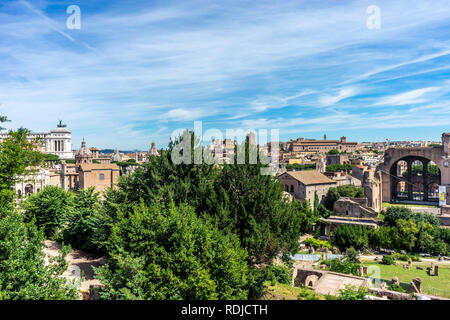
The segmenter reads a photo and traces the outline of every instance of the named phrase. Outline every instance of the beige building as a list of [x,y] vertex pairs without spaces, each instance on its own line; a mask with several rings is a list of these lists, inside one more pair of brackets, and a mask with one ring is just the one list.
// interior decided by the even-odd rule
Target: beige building
[[313,207],[315,195],[316,193],[321,203],[327,193],[329,188],[337,186],[337,183],[316,170],[305,170],[303,171],[291,171],[283,173],[278,177],[280,181],[284,186],[284,190],[292,195],[297,199],[302,200],[308,200]]
[[119,168],[116,164],[106,163],[93,163],[95,153],[91,152],[97,148],[88,149],[86,146],[86,142],[83,140],[81,147],[75,154],[75,164],[69,164],[63,163],[61,170],[61,187],[66,190],[70,190],[85,189],[93,187],[99,192],[104,191],[108,188],[112,188],[117,182],[120,173]]
[[344,152],[351,153],[355,151],[357,147],[357,142],[347,142],[345,135],[339,139],[341,140],[327,140],[325,135],[323,140],[318,140],[299,138],[293,141],[289,141],[290,151],[294,153],[310,152],[319,153],[326,153],[334,149],[338,150],[340,152]]
[[112,188],[117,182],[119,175],[119,167],[114,164],[82,164],[77,168],[78,176],[78,187],[81,189],[85,189],[93,187],[98,191],[103,191],[108,188]]

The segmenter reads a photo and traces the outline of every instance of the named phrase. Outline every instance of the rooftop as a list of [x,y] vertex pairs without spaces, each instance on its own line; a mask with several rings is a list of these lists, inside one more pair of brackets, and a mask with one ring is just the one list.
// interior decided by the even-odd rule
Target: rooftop
[[336,184],[336,182],[330,179],[321,173],[315,170],[306,170],[302,171],[290,171],[285,173],[289,175],[300,182],[305,185],[327,184]]

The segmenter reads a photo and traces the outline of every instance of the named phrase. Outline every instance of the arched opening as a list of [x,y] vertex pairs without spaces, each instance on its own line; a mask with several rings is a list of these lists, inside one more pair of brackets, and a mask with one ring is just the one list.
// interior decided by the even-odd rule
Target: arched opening
[[403,160],[400,160],[395,164],[391,170],[393,174],[394,174],[396,178],[392,181],[394,186],[393,187],[394,192],[393,197],[397,200],[406,200],[408,195],[408,184],[406,183],[407,169],[407,162]]
[[[425,173],[423,169],[424,163],[419,160],[415,160],[412,162],[411,169],[412,195],[413,201],[425,201],[425,192],[424,180],[423,178]],[[408,172],[405,173],[408,175]]]
[[399,160],[393,164],[390,170],[391,188],[391,198],[393,202],[403,202],[407,203],[416,202],[438,202],[438,186],[440,185],[441,179],[440,171],[437,165],[429,159],[417,156],[408,156]]
[[25,195],[29,195],[33,193],[34,187],[33,189],[33,185],[29,184],[28,183],[25,187]]

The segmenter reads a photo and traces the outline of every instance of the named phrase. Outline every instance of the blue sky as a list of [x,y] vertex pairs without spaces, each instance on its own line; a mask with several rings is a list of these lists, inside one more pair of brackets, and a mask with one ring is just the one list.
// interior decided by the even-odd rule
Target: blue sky
[[[281,141],[298,137],[321,138],[325,132],[330,140],[345,135],[349,141],[374,141],[414,139],[439,140],[442,132],[450,131],[450,4],[448,0],[370,1],[233,1],[95,1],[0,1],[0,113],[9,117],[8,128],[26,127],[34,131],[49,131],[61,118],[73,132],[73,147],[78,147],[82,138],[86,138],[88,145],[103,148],[148,149],[153,140],[162,148],[166,145],[173,130],[181,128],[192,128],[194,120],[203,121],[203,130],[215,128],[225,133],[225,129],[279,129]],[[66,25],[68,5],[78,5],[81,10],[81,29],[69,30]],[[365,11],[370,4],[381,8],[381,29],[369,29],[366,24],[370,15]]]

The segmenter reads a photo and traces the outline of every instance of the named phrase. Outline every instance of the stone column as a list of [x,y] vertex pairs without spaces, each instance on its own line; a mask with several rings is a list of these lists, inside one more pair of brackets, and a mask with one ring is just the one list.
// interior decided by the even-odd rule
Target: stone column
[[424,197],[423,199],[424,201],[428,201],[428,187],[427,189],[428,181],[428,167],[429,161],[424,161],[423,164],[423,181]]
[[407,160],[407,181],[408,199],[409,200],[413,200],[413,192],[412,173],[412,160]]

